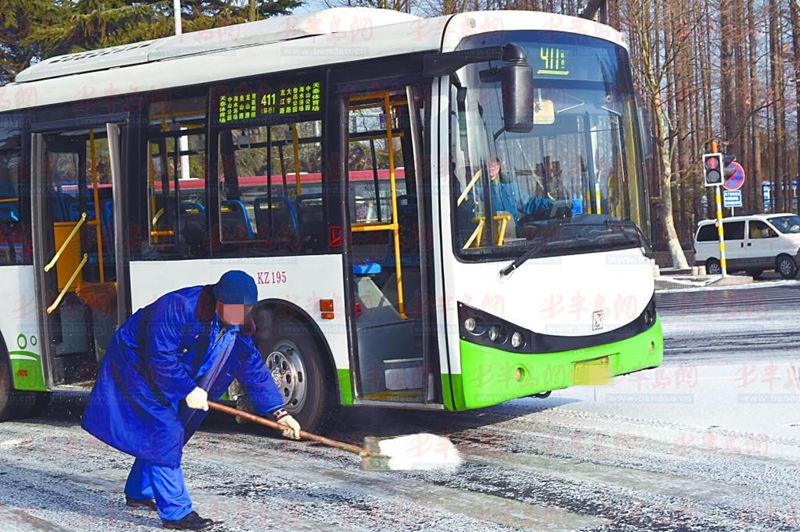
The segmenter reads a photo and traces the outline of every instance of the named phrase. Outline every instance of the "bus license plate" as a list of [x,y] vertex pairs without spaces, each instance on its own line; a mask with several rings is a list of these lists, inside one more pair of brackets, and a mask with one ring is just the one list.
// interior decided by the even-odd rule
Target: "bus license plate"
[[597,359],[575,363],[574,368],[574,385],[601,385],[608,384],[610,377],[610,373],[609,356]]

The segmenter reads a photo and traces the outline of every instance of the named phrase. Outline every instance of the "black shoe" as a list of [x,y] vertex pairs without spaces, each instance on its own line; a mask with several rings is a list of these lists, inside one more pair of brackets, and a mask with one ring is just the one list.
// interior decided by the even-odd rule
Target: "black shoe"
[[203,530],[216,523],[210,519],[201,518],[195,511],[191,511],[191,512],[179,520],[172,521],[168,520],[161,520],[164,528],[184,530]]
[[126,495],[125,498],[126,499],[125,503],[127,507],[138,508],[148,508],[154,511],[156,510],[156,504],[154,499],[135,499],[130,497]]

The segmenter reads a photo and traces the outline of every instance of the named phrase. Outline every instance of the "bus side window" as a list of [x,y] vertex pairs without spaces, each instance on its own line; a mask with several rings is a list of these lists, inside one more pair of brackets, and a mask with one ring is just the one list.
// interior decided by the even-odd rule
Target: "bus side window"
[[205,117],[206,97],[195,97],[151,103],[149,110],[149,119],[147,157],[147,172],[149,244],[157,256],[195,257],[209,255],[206,186],[206,156]]
[[21,199],[19,195],[19,183],[21,158],[19,148],[19,138],[15,136],[7,139],[0,139],[0,265],[17,264],[31,264],[32,256],[30,245],[30,224],[23,220],[23,214],[21,210]]
[[[259,254],[276,254],[318,250],[320,242],[325,242],[326,230],[322,224],[304,223],[315,217],[309,210],[315,208],[322,209],[321,138],[321,120],[250,127],[237,126],[219,132],[219,237],[224,250],[234,251],[235,247],[247,246]],[[312,197],[318,201],[306,202],[301,199]]]

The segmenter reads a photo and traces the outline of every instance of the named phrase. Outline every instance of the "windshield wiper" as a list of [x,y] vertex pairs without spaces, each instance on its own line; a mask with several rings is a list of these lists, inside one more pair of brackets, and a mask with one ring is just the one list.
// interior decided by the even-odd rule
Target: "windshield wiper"
[[[636,243],[645,250],[645,255],[650,257],[651,253],[646,240],[640,229],[632,221],[604,220],[599,222],[574,224],[562,223],[550,227],[557,229],[544,237],[547,238],[540,244],[529,249],[519,256],[509,265],[498,271],[501,278],[509,275],[529,259],[536,258],[551,247],[565,244],[563,237],[568,237],[573,248],[590,247],[596,243],[596,239],[585,236],[593,229],[603,229],[613,232],[616,227],[619,231],[615,236],[633,236]],[[564,235],[565,229],[579,229],[575,232],[566,231],[568,235]],[[633,229],[633,235],[626,234],[626,229]],[[552,237],[562,237],[560,240]]]
[[548,242],[544,242],[539,245],[531,248],[518,257],[509,265],[503,268],[499,271],[499,275],[501,278],[507,276],[528,260],[541,254],[548,246]]

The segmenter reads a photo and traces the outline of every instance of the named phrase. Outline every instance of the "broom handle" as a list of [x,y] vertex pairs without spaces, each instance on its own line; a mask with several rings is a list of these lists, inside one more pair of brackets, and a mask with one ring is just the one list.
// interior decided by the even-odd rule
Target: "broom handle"
[[[274,421],[231,407],[214,402],[208,401],[209,408],[233,416],[237,416],[257,424],[268,427],[281,432],[288,428]],[[315,434],[300,430],[300,438],[319,443],[334,448],[349,452],[364,457],[376,456],[362,447],[334,440]]]

